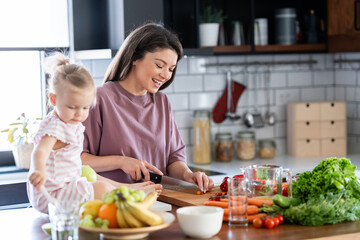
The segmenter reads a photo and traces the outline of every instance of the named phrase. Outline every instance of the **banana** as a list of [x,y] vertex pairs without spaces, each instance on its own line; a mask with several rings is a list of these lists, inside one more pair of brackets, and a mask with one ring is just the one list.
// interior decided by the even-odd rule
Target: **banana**
[[158,192],[154,191],[150,193],[149,193],[143,201],[137,204],[141,205],[141,207],[147,209],[151,209],[156,201],[157,199],[157,193]]
[[142,222],[147,225],[154,226],[159,225],[163,223],[163,218],[159,215],[153,212],[152,211],[142,207],[142,205],[134,202],[127,201],[123,203],[125,207],[133,216],[137,216],[135,217]]
[[81,205],[79,212],[80,212],[80,219],[83,219],[86,215],[91,214],[94,220],[98,215],[99,210],[103,203],[101,200],[90,200],[92,201],[88,201]]
[[123,214],[123,212],[124,210],[121,202],[117,203],[119,204],[116,204],[118,208],[117,213],[116,211],[116,216],[118,224],[120,228],[128,228],[130,227],[127,223]]
[[128,211],[126,204],[126,202],[121,202],[121,210],[124,218],[129,227],[137,228],[141,227],[145,227],[146,225],[135,217],[130,211]]

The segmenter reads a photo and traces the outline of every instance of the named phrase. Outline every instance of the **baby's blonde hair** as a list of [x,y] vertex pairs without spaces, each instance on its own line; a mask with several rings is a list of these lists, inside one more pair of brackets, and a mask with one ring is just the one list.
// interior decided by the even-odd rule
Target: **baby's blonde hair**
[[84,67],[79,64],[71,63],[69,58],[60,52],[56,52],[45,59],[44,64],[44,71],[50,75],[50,80],[48,84],[48,93],[52,93],[57,94],[57,90],[62,83],[67,82],[76,87],[81,89],[89,87],[93,87],[96,92],[94,81],[90,74]]

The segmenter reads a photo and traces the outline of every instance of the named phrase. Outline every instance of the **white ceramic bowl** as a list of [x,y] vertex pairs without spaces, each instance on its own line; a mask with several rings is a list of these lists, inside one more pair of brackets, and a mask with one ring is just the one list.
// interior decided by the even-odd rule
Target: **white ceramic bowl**
[[223,218],[223,213],[224,213],[223,209],[219,207],[207,206],[190,206],[188,207],[184,207],[177,209],[176,213],[177,217],[180,227],[185,234],[190,237],[195,238],[209,238],[213,236],[219,232],[222,226]]

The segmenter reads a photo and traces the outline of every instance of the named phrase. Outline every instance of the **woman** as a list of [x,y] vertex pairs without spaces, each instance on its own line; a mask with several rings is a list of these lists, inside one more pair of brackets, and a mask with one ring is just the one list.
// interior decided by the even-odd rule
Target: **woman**
[[142,178],[141,173],[145,175],[145,181],[149,181],[149,170],[162,175],[164,174],[196,184],[205,192],[213,188],[213,181],[202,172],[193,172],[187,167],[186,160],[185,144],[182,140],[175,122],[171,107],[166,95],[158,91],[167,88],[174,80],[177,64],[183,55],[182,47],[176,35],[172,33],[159,24],[149,23],[136,29],[127,37],[112,61],[105,75],[104,84],[97,91],[97,105],[91,111],[88,119],[84,124],[86,128],[85,132],[84,149],[82,156],[83,164],[89,165],[102,175],[117,181],[124,182],[138,181]]

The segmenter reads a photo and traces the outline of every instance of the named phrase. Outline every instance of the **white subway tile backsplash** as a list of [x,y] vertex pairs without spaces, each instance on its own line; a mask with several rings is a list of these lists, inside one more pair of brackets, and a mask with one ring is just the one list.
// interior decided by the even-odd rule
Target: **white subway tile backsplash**
[[335,72],[335,84],[340,86],[347,85],[356,85],[357,83],[357,78],[356,73],[355,71],[345,70],[339,70]]
[[286,86],[287,85],[287,81],[286,78],[287,74],[282,72],[272,72],[270,75],[270,88],[281,88]]
[[[225,89],[226,81],[226,71],[231,70],[233,80],[243,84],[247,87],[238,101],[236,112],[242,117],[246,111],[254,112],[255,86],[258,91],[257,100],[259,111],[264,118],[267,108],[267,93],[264,72],[270,69],[270,110],[276,114],[276,124],[257,129],[251,128],[256,134],[256,139],[274,138],[277,144],[276,151],[277,155],[286,155],[286,104],[290,102],[309,101],[347,101],[348,131],[348,152],[360,151],[360,90],[360,64],[334,64],[333,59],[360,59],[360,53],[351,53],[331,54],[322,53],[318,54],[299,54],[257,55],[238,55],[203,57],[185,57],[178,62],[176,79],[168,88],[163,91],[168,97],[174,112],[174,117],[187,148],[188,161],[192,161],[193,116],[196,109],[208,109],[210,113]],[[309,65],[290,64],[286,65],[258,66],[247,66],[247,74],[244,74],[244,66],[204,66],[209,63],[240,63],[258,61],[258,62],[295,61],[317,60],[317,64]],[[92,75],[97,86],[102,85],[103,77],[111,60],[86,60],[82,62]],[[235,121],[228,119],[218,125],[212,121],[211,128],[213,141],[217,132],[232,132],[234,140],[238,131],[248,130],[245,126],[242,119]],[[255,78],[256,84],[254,84],[254,73],[255,69],[258,73]]]
[[190,130],[188,129],[179,129],[180,134],[185,144],[185,145],[189,145],[190,143]]
[[332,71],[315,71],[313,72],[314,80],[314,84],[315,86],[322,85],[330,86],[334,84],[335,83],[334,72]]
[[101,86],[103,83],[103,78],[93,78],[94,82],[96,87]]
[[92,74],[92,60],[81,60],[79,63],[85,67],[90,74]]
[[92,69],[92,73],[93,77],[104,77],[105,73],[107,69],[110,64],[111,60],[109,59],[100,59],[98,60],[93,60]]
[[204,79],[203,77],[204,83],[204,90],[207,91],[222,91],[225,89],[226,83],[226,75],[224,74],[216,74],[212,75],[204,75]]
[[290,102],[299,102],[300,100],[300,89],[280,89],[275,91],[275,104],[278,105],[285,105]]
[[210,92],[206,93],[190,93],[190,109],[194,110],[199,109],[211,109],[214,107],[218,97],[217,93],[213,93]]
[[278,122],[274,125],[275,131],[275,137],[279,138],[280,137],[286,137],[287,131],[287,127],[286,122]]
[[338,101],[345,101],[346,98],[345,89],[344,87],[335,87],[335,100]]
[[189,102],[188,95],[186,94],[167,94],[167,96],[171,104],[173,111],[180,110],[185,110],[189,109]]
[[178,62],[176,72],[177,75],[186,74],[188,73],[188,57],[184,56],[186,57],[184,57]]
[[326,89],[324,88],[319,87],[315,88],[316,87],[312,88],[305,88],[301,89],[301,101],[325,101],[326,99]]
[[194,111],[174,111],[174,117],[177,125],[179,129],[186,128],[192,128],[193,126],[193,121]]
[[177,92],[198,92],[203,90],[203,80],[202,82],[203,76],[201,75],[180,75],[176,77],[176,81],[174,81],[174,91]]
[[288,73],[288,86],[291,87],[310,86],[312,85],[312,73],[310,72],[290,72],[292,73]]

